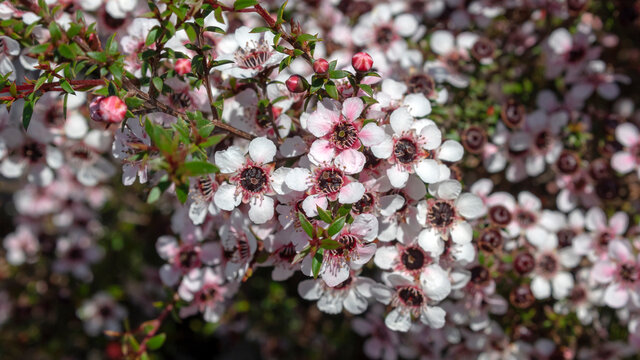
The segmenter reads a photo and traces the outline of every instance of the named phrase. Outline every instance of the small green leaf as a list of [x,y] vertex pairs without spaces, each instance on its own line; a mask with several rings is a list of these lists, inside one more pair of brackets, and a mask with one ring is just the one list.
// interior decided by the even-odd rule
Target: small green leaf
[[66,80],[62,80],[60,83],[60,87],[67,93],[75,95],[75,92],[72,87]]
[[269,31],[272,29],[268,27],[258,27],[251,30],[251,33],[260,33],[264,32]]
[[333,220],[332,218],[332,214],[328,211],[323,209],[319,206],[317,206],[317,209],[318,215],[322,221],[326,222],[327,224],[331,224]]
[[296,40],[301,43],[307,41],[316,41],[319,39],[315,36],[310,34],[301,34],[296,37]]
[[312,270],[314,278],[317,278],[322,265],[323,257],[323,255],[322,250],[319,250],[314,256],[312,260]]
[[166,339],[166,335],[165,333],[161,333],[161,334],[156,335],[149,339],[147,343],[147,348],[150,350],[155,350],[161,348],[164,343]]
[[340,232],[344,226],[344,225],[346,221],[346,216],[342,216],[337,219],[333,221],[327,230],[330,237]]
[[100,62],[107,62],[108,59],[105,53],[101,52],[87,52],[87,56],[88,56],[93,59]]
[[38,54],[47,51],[50,45],[49,43],[45,43],[35,46],[34,46],[29,49],[29,52],[33,54]]
[[76,55],[75,55],[73,50],[69,45],[65,44],[60,44],[57,50],[62,56],[68,59],[75,59]]
[[332,250],[337,249],[343,247],[343,244],[337,241],[330,239],[326,239],[322,240],[320,247],[327,250]]
[[337,88],[333,82],[329,82],[325,84],[325,89],[330,97],[336,100],[338,100],[339,96],[338,93]]
[[204,161],[191,161],[184,163],[182,167],[189,176],[197,176],[220,172],[217,166],[211,163]]
[[189,187],[189,183],[187,182],[183,184],[176,184],[176,185],[175,189],[178,200],[183,204],[185,203],[188,197]]
[[59,27],[55,21],[51,21],[51,23],[49,25],[49,33],[50,31],[51,38],[54,42],[60,40],[62,35],[61,31]]
[[157,187],[153,187],[149,193],[147,200],[147,204],[151,204],[157,201],[160,197],[162,193],[162,192],[159,187],[155,186]]
[[136,97],[127,97],[129,98],[125,98],[125,102],[128,108],[133,109],[137,108],[143,105],[145,102],[144,100]]
[[298,217],[302,227],[306,234],[311,238],[313,238],[313,225],[308,221],[306,217],[302,212],[298,212]]
[[234,8],[235,10],[239,10],[247,8],[258,4],[258,1],[256,0],[236,0],[234,4]]
[[154,87],[160,92],[162,92],[163,85],[163,81],[162,80],[160,77],[154,77],[152,80]]
[[219,134],[210,137],[204,142],[200,144],[200,147],[204,148],[208,148],[213,146],[217,144],[221,141],[226,137],[226,134]]
[[342,70],[334,70],[329,72],[329,77],[332,79],[339,79],[347,77],[349,74],[349,72]]
[[25,130],[27,130],[33,113],[34,103],[35,102],[29,101],[25,102],[23,110],[22,119],[23,126]]

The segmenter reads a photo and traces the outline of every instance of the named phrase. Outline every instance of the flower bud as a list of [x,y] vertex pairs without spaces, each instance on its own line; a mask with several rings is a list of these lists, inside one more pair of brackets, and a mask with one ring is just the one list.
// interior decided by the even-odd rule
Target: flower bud
[[123,100],[116,96],[103,97],[101,96],[92,101],[90,105],[90,113],[91,119],[98,122],[115,123],[119,123],[123,121],[126,115],[127,107]]
[[355,70],[359,72],[367,72],[371,69],[373,64],[373,60],[371,56],[367,53],[363,52],[360,52],[355,54],[352,58],[352,65]]
[[313,64],[313,68],[315,73],[321,75],[322,75],[326,74],[329,68],[329,63],[324,58],[320,58],[316,60],[315,60]]
[[307,85],[307,83],[305,79],[299,75],[294,74],[289,77],[286,81],[286,85],[288,90],[293,93],[300,93],[306,91]]
[[176,61],[174,68],[177,74],[182,75],[184,75],[191,72],[191,60],[182,58],[177,60]]

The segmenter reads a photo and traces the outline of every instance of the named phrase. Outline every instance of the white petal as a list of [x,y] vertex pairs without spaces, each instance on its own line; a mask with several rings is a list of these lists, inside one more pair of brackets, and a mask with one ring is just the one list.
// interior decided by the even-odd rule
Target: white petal
[[389,329],[396,331],[406,332],[410,329],[411,325],[411,320],[410,315],[408,311],[401,311],[397,308],[394,308],[385,318],[385,323]]
[[298,293],[303,299],[308,300],[315,300],[319,299],[322,295],[323,291],[322,287],[319,281],[311,279],[301,281],[298,285]]
[[361,183],[357,182],[352,182],[341,188],[338,199],[340,203],[345,204],[351,204],[355,203],[361,199],[365,192],[365,188]]
[[470,224],[465,221],[461,221],[452,228],[450,233],[452,240],[456,243],[461,244],[465,244],[471,242],[473,235],[473,230]]
[[433,300],[440,301],[446,298],[451,291],[451,284],[448,278],[448,273],[437,264],[433,264],[424,269],[420,277],[420,282],[423,290],[428,297]]
[[442,328],[446,322],[445,318],[447,313],[441,308],[436,306],[432,307],[428,306],[425,306],[421,314],[421,321],[432,328],[437,329]]
[[242,149],[236,146],[230,146],[229,148],[223,151],[219,151],[215,153],[215,163],[219,168],[221,173],[231,173],[235,172],[241,168],[245,162],[245,157]]
[[409,112],[411,116],[416,117],[422,117],[427,115],[431,113],[431,105],[428,99],[421,93],[415,94],[410,94],[405,97],[403,104],[409,108]]
[[539,276],[535,276],[531,283],[531,290],[536,299],[544,299],[548,298],[551,294],[551,289],[549,281]]
[[409,173],[405,171],[398,166],[392,166],[387,169],[386,173],[392,186],[396,188],[403,188],[407,182],[409,177]]
[[430,159],[424,159],[416,163],[414,167],[416,173],[420,178],[424,182],[429,184],[434,183],[440,180],[440,174],[439,167],[437,161]]
[[486,210],[482,200],[477,196],[469,193],[465,193],[460,195],[456,202],[456,208],[459,214],[468,219],[474,219],[484,214]]
[[452,162],[456,162],[462,159],[464,153],[464,149],[460,143],[456,141],[452,140],[447,140],[441,145],[438,157],[440,160]]
[[288,187],[293,190],[298,191],[305,191],[310,185],[309,181],[311,174],[310,170],[303,168],[293,168],[288,173],[285,178],[285,182]]
[[270,140],[265,137],[259,137],[252,140],[249,145],[249,153],[252,160],[258,163],[264,164],[272,161],[277,151],[275,144]]
[[396,134],[401,134],[404,132],[409,130],[414,120],[406,107],[400,107],[392,112],[390,119],[390,124],[392,128]]
[[261,198],[257,197],[252,198],[250,205],[250,209],[248,213],[249,217],[254,223],[258,224],[262,224],[266,222],[272,218],[274,214],[274,201],[270,196],[265,196]]
[[223,210],[231,211],[241,203],[242,198],[241,194],[237,190],[237,186],[225,183],[219,187],[214,196],[214,202],[217,207]]

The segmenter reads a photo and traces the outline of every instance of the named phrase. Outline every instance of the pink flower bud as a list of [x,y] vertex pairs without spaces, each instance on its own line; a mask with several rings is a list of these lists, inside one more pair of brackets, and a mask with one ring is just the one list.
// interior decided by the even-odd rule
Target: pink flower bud
[[359,72],[367,72],[371,69],[373,64],[373,60],[371,56],[367,53],[363,52],[360,52],[355,54],[352,58],[352,65],[355,70]]
[[314,72],[320,75],[326,74],[329,68],[329,64],[326,59],[320,58],[316,60],[315,60],[313,64],[313,66]]
[[175,66],[174,68],[177,74],[182,75],[184,75],[191,72],[191,61],[188,59],[181,58],[181,59],[176,60]]
[[306,80],[302,77],[298,75],[291,75],[286,81],[286,85],[288,90],[293,93],[300,93],[305,91],[307,87],[307,85]]
[[127,107],[123,100],[116,96],[103,97],[101,96],[92,101],[90,105],[90,113],[91,119],[98,122],[119,123],[123,121],[126,115]]

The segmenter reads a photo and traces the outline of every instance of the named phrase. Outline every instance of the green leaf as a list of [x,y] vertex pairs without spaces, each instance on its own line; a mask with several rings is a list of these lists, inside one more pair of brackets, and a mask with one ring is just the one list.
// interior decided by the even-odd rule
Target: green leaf
[[213,146],[217,144],[221,141],[226,137],[226,134],[219,134],[210,137],[204,142],[200,144],[200,147],[204,148],[208,148]]
[[264,32],[269,31],[272,29],[268,27],[258,27],[251,30],[251,33],[260,33]]
[[101,52],[87,52],[87,56],[88,56],[93,59],[100,62],[107,62],[108,59],[105,53]]
[[137,108],[143,105],[145,102],[144,100],[134,96],[135,97],[131,97],[125,98],[125,102],[128,108],[133,109]]
[[352,207],[352,204],[343,204],[338,210],[338,216],[346,216],[350,211]]
[[287,6],[288,0],[284,2],[279,9],[277,14],[277,18],[276,23],[279,24],[284,23],[284,18],[283,18],[285,7]]
[[45,43],[43,44],[37,45],[30,48],[29,51],[30,53],[34,54],[38,54],[44,52],[49,48],[50,44],[49,43]]
[[163,85],[163,81],[162,80],[160,77],[154,77],[152,80],[154,87],[160,92],[162,92]]
[[188,197],[189,189],[189,182],[187,181],[186,183],[182,184],[176,184],[176,185],[175,189],[178,200],[183,204],[185,203]]
[[338,79],[347,77],[349,74],[349,72],[342,70],[334,70],[329,72],[329,77],[332,79]]
[[165,333],[161,333],[161,334],[156,335],[149,339],[147,343],[147,348],[150,350],[155,350],[160,348],[164,343],[166,339],[166,335]]
[[204,161],[191,161],[183,164],[182,167],[189,176],[197,176],[220,172],[217,166],[211,163]]
[[216,20],[217,21],[222,24],[225,24],[224,19],[222,15],[222,8],[220,7],[216,7],[214,11],[214,16]]
[[22,119],[23,126],[25,130],[27,130],[33,113],[34,103],[36,101],[27,101],[29,102],[25,102],[23,110]]
[[307,41],[316,41],[319,39],[315,36],[310,34],[301,34],[296,37],[296,41],[300,42],[301,43]]
[[370,96],[373,96],[373,91],[370,85],[366,84],[358,84],[359,88],[361,89]]
[[312,270],[314,278],[318,278],[317,277],[321,268],[322,263],[323,259],[323,255],[322,250],[319,250],[314,256],[312,260]]
[[56,22],[54,21],[52,21],[49,25],[49,30],[51,37],[51,39],[55,42],[61,39],[62,34],[60,29]]
[[311,238],[313,238],[313,226],[302,212],[298,212],[298,218],[305,233]]
[[167,131],[163,128],[153,123],[147,118],[145,125],[145,130],[154,144],[156,146],[164,153],[171,153],[173,149],[172,148],[170,137]]
[[327,250],[332,250],[337,249],[343,247],[343,244],[337,241],[330,239],[325,239],[321,241],[320,247]]
[[330,237],[340,232],[344,226],[344,225],[346,221],[346,216],[342,216],[337,219],[333,221],[327,230],[327,231]]
[[322,221],[326,222],[327,224],[331,224],[333,220],[332,218],[332,214],[328,211],[323,209],[319,206],[317,206],[317,209],[318,215]]
[[75,95],[75,92],[70,84],[65,80],[61,80],[60,85],[61,88],[66,92],[70,94]]
[[327,82],[325,86],[325,90],[326,90],[328,95],[332,98],[336,100],[338,100],[339,96],[338,93],[337,88],[333,82]]
[[107,54],[112,55],[113,55],[117,54],[118,50],[118,41],[114,40],[117,33],[114,33],[108,40],[105,47]]
[[149,193],[147,200],[147,204],[151,204],[157,201],[160,197],[162,193],[162,192],[159,187],[155,186],[157,187],[153,187]]
[[75,59],[76,55],[74,54],[73,50],[69,45],[65,44],[60,44],[57,50],[60,54],[62,56],[68,59]]
[[235,10],[239,10],[253,6],[258,4],[258,1],[256,0],[236,0],[234,4],[234,8]]

